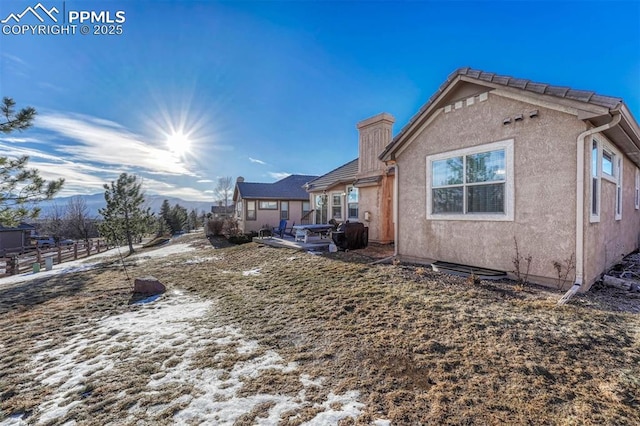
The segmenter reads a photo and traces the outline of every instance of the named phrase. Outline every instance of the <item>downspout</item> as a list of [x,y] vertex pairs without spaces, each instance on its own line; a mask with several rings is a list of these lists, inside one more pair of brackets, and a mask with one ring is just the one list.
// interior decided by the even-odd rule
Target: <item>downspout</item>
[[393,205],[394,227],[394,257],[398,257],[398,246],[399,240],[398,236],[399,224],[399,216],[398,211],[399,201],[398,197],[399,193],[399,167],[397,161],[395,161],[393,166],[394,168],[394,184]]
[[575,283],[563,297],[558,301],[558,305],[563,305],[575,295],[583,284],[584,272],[584,179],[585,139],[586,137],[599,132],[604,131],[616,126],[621,121],[621,114],[619,110],[612,111],[613,116],[610,122],[601,126],[587,130],[579,134],[577,141],[577,158],[576,203],[576,247],[575,251],[576,255],[576,264]]

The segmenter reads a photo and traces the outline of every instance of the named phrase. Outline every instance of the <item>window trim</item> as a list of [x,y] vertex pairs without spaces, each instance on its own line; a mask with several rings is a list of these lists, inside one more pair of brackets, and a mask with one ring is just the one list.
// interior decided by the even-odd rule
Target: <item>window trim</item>
[[[288,200],[283,200],[281,201],[280,202],[280,220],[289,220],[290,216],[290,204]],[[286,209],[282,208],[286,205]],[[287,213],[284,216],[283,213]]]
[[[619,156],[606,144],[601,145],[600,159],[600,163],[601,177],[615,183],[617,175],[616,170],[617,170],[616,163]],[[611,174],[607,173],[604,169],[605,154],[611,158]]]
[[[589,211],[590,211],[590,223],[596,223],[600,222],[601,202],[601,174],[602,176],[601,167],[602,169],[601,156],[602,150],[600,141],[594,137],[591,142],[591,164],[589,173],[590,179],[590,195],[591,195]],[[595,171],[594,168],[594,159],[595,161]],[[594,150],[595,152],[595,159],[594,156]]]
[[[278,210],[278,201],[270,200],[260,200],[258,203],[258,209],[261,210]],[[263,207],[263,203],[275,203],[275,206],[273,207]]]
[[[248,200],[246,201],[245,220],[248,221],[253,221],[257,220],[257,204],[255,200]],[[250,217],[249,212],[253,212],[253,217]],[[251,204],[253,205],[253,209],[249,209]]]
[[[343,204],[342,206],[343,193],[341,192],[332,192],[331,195],[331,218],[335,220],[341,221],[343,217]],[[336,214],[335,209],[337,208],[339,209],[338,214],[339,212],[339,216],[334,215]],[[336,199],[338,200],[338,204],[335,203]]]
[[[348,185],[346,189],[345,203],[347,220],[354,220],[359,221],[359,215],[360,193],[359,188],[352,185]],[[354,203],[349,203],[348,199],[349,195],[353,190],[357,192],[358,201]],[[355,205],[355,209],[357,213],[356,216],[351,216],[350,213],[351,208],[349,206],[350,204]]]
[[236,212],[236,218],[240,220],[243,220],[244,218],[243,214],[244,214],[243,206],[244,204],[242,200],[238,200],[236,203],[236,209],[235,214]]
[[[592,137],[590,146],[591,148],[591,163],[589,173],[591,185],[590,186],[590,223],[599,223],[601,220],[602,179],[615,184],[615,193],[613,209],[615,221],[622,219],[623,196],[623,169],[624,159],[620,151],[610,143],[601,135]],[[603,171],[604,152],[612,157],[612,175]],[[594,148],[596,151],[596,169],[594,172]],[[597,209],[597,212],[593,212],[594,200],[594,196]],[[594,195],[594,180],[596,184],[595,189],[596,193]]]
[[616,175],[616,191],[614,211],[615,211],[615,220],[622,220],[623,200],[623,188],[622,184],[623,172],[623,159],[621,155],[616,155],[615,159],[616,161],[614,164],[614,172]]
[[635,209],[638,210],[640,209],[640,168],[639,170],[637,166],[635,169]]
[[[514,221],[514,138],[485,144],[426,156],[426,211],[428,220],[447,220],[470,221]],[[455,157],[465,157],[463,156],[498,150],[504,150],[505,154],[505,192],[504,196],[505,204],[504,213],[433,213],[432,198],[432,172],[433,162]]]

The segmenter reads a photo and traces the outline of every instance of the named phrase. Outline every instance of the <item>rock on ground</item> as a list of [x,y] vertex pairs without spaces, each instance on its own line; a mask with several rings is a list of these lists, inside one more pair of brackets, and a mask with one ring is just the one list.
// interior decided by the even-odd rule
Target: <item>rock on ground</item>
[[134,288],[133,292],[135,293],[149,295],[161,294],[166,291],[166,287],[158,280],[152,276],[149,276],[141,278],[136,278],[134,282]]

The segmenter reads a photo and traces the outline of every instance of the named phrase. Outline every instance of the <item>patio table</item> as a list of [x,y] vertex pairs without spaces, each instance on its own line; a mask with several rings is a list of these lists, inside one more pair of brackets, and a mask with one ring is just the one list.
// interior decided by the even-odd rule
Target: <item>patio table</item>
[[334,226],[329,224],[311,224],[309,225],[296,225],[292,227],[294,232],[294,241],[301,241],[307,244],[308,240],[308,237],[313,234],[319,234],[322,239],[327,236],[328,232],[334,228]]

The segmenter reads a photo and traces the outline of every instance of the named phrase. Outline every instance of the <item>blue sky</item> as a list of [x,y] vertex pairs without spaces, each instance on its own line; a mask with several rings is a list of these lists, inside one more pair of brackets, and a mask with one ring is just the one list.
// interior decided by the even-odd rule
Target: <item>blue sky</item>
[[[356,122],[384,111],[396,116],[396,134],[456,68],[467,66],[491,72],[622,97],[637,119],[640,115],[640,2],[437,2],[361,1],[339,2],[90,1],[41,0],[46,10],[82,11],[109,11],[112,21],[117,11],[125,12],[120,35],[102,35],[78,33],[62,35],[0,34],[0,96],[12,96],[20,106],[34,106],[39,114],[32,130],[0,136],[0,155],[28,155],[45,178],[65,177],[67,181],[63,195],[96,193],[123,171],[142,176],[147,191],[192,200],[215,200],[213,192],[218,176],[243,176],[247,181],[272,182],[291,173],[320,175],[358,156]],[[0,1],[0,20],[38,4],[38,0],[26,1]],[[182,134],[191,142],[188,151],[167,145],[168,135]],[[20,24],[40,24],[33,15],[22,16]],[[96,24],[87,22],[92,33]]]

